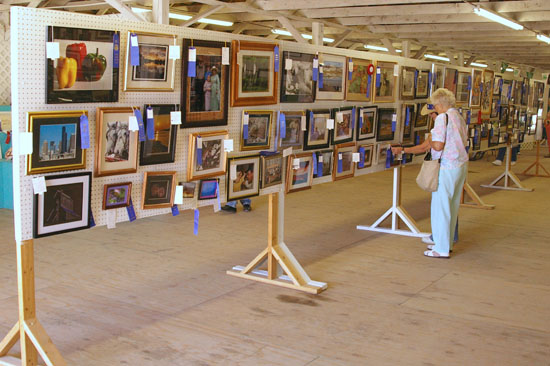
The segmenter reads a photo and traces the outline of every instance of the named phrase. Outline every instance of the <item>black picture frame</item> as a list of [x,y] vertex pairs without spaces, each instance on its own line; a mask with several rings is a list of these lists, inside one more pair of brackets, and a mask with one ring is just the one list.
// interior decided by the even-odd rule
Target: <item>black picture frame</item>
[[[356,136],[356,141],[362,141],[376,138],[377,116],[378,110],[377,106],[367,106],[359,109],[358,114],[358,121],[362,112],[363,116],[363,125],[361,128],[357,121]],[[365,117],[370,115],[371,118],[367,121]]]
[[[416,119],[416,104],[410,103],[405,103],[402,105],[401,124],[401,131],[402,143],[404,144],[408,143],[412,143],[413,135],[413,123]],[[407,110],[409,110],[409,120],[407,125],[406,114],[407,116]]]
[[[34,194],[33,237],[36,238],[60,234],[89,228],[91,224],[91,194],[92,172],[77,173],[45,176],[47,190],[44,194]],[[59,181],[57,187],[63,187],[63,190],[55,189],[54,181]],[[79,213],[81,220],[76,220]],[[45,220],[52,223],[45,225]],[[59,230],[55,230],[55,226],[59,226]],[[79,192],[79,185],[83,186]],[[64,222],[54,223],[57,221],[66,221]],[[48,232],[45,227],[50,227]],[[57,207],[50,207],[53,205]]]
[[[303,53],[287,51],[282,51],[282,57],[281,76],[280,99],[280,103],[313,103],[315,99],[316,89],[316,82],[312,80],[313,70],[313,63],[314,55]],[[292,69],[286,70],[286,59],[292,60]],[[298,90],[298,93],[304,92],[304,94],[289,93],[293,90]]]
[[[418,74],[415,87],[415,99],[421,99],[428,98],[430,87],[429,78],[430,70],[426,69],[424,70],[417,70]],[[419,92],[420,86],[424,84],[424,80],[426,84],[426,89],[425,93]]]
[[417,111],[415,120],[414,127],[415,130],[420,129],[427,129],[429,126],[429,120],[430,116],[428,115],[421,115],[422,108],[428,103],[423,102],[425,103],[417,103]]
[[[332,145],[335,145],[344,143],[354,141],[355,135],[355,127],[357,124],[358,115],[356,107],[350,106],[348,107],[335,108],[331,110],[331,118],[334,119],[334,129],[332,133],[331,140]],[[338,122],[337,115],[338,112],[343,112],[343,121],[340,123]],[[346,127],[352,131],[345,132]],[[349,135],[349,137],[339,137],[342,136],[346,136]]]
[[330,176],[332,181],[333,164],[334,150],[332,149],[324,149],[326,150],[316,151],[317,159],[318,164],[321,156],[323,157],[321,174],[319,174],[319,167],[317,167],[317,173],[312,175],[314,179]]
[[214,195],[206,195],[203,191],[205,185],[210,184],[214,184],[217,182],[219,188],[219,178],[212,178],[210,179],[201,179],[199,185],[198,196],[197,200],[204,200],[215,199],[218,197],[219,191],[214,193],[216,194]]
[[[144,106],[142,113],[144,120],[145,133],[147,137],[147,123],[145,122],[147,118],[147,108],[150,107],[153,109],[153,113],[155,128],[155,137],[153,141],[146,138],[146,141],[140,142],[140,158],[139,162],[140,166],[169,163],[175,162],[175,156],[177,137],[177,125],[171,125],[170,112],[179,110],[179,106],[172,104],[148,104]],[[166,141],[168,144],[167,151],[163,153],[154,151],[164,148]]]
[[[230,70],[228,65],[221,65],[222,48],[226,47],[230,48],[230,44],[223,42],[183,39],[181,70],[181,100],[182,112],[180,128],[192,128],[199,127],[220,126],[228,124],[229,88],[229,78]],[[199,94],[196,100],[200,107],[200,102],[204,95],[201,96],[201,90],[204,94],[204,80],[201,84],[200,78],[196,77],[192,78],[188,77],[188,55],[190,45],[197,49],[196,64],[198,68],[200,67],[201,57],[219,57],[219,62],[216,61],[214,66],[219,67],[221,72],[220,83],[220,108],[219,112],[204,111],[191,111],[190,104],[197,105],[191,102],[192,93],[191,86],[191,78]],[[205,68],[204,75],[208,72]],[[211,55],[208,53],[216,53]],[[196,75],[199,75],[198,70]]]
[[395,108],[379,108],[378,111],[377,132],[376,141],[390,141],[394,140],[395,136],[395,131],[392,131],[392,123],[393,115],[397,113]]
[[[114,45],[115,34],[120,41],[120,31],[47,26],[47,42],[60,42],[60,59],[47,59],[46,70],[46,104],[117,102],[120,72],[120,44]],[[69,55],[76,57],[77,70],[76,81],[70,86],[60,88],[59,79],[56,72],[57,67],[61,67],[61,57],[66,56],[69,47]],[[95,83],[88,89],[76,89],[70,90],[74,85],[86,87],[86,83]],[[98,83],[103,79],[102,86],[110,85],[110,89],[98,89]],[[100,56],[104,57],[106,65],[101,73],[102,58]],[[111,81],[109,84],[109,70]],[[100,46],[103,50],[99,52]],[[87,56],[82,57],[83,53]]]
[[261,169],[260,182],[260,189],[262,189],[281,184],[283,183],[283,177],[286,175],[285,162],[288,159],[283,158],[282,154],[278,153],[277,154],[263,155],[260,156],[260,165]]
[[[311,150],[327,148],[331,145],[332,137],[333,130],[328,130],[326,127],[326,120],[331,118],[331,111],[328,109],[323,109],[319,110],[306,110],[306,131],[304,131],[303,151]],[[316,119],[321,119],[319,118],[324,118],[324,134],[326,134],[326,142],[316,143],[314,144],[310,142],[310,137],[312,137],[315,130],[315,125],[312,131],[312,124],[315,124]],[[313,122],[311,119],[313,113]],[[321,125],[318,125],[322,127],[322,123],[320,120]],[[323,140],[325,139],[323,136]]]

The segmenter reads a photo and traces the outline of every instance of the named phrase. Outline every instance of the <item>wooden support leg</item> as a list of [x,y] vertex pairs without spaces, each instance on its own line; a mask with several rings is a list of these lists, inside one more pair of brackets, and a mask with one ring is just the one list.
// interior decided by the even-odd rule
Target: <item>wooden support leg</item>
[[[463,189],[461,200],[461,206],[464,207],[483,209],[490,210],[494,209],[496,205],[490,205],[485,203],[474,190],[469,184],[468,182],[465,182]],[[473,202],[465,202],[465,196],[468,195]]]
[[[521,173],[522,175],[540,177],[550,177],[550,174],[540,162],[540,141],[536,141],[536,159],[534,163],[533,163]],[[535,173],[528,173],[528,171],[532,169],[534,166],[535,168]],[[540,174],[538,169],[542,169],[545,173],[546,174]]]
[[[481,185],[482,187],[489,188],[506,190],[525,191],[530,192],[535,189],[526,188],[522,185],[519,179],[511,170],[511,145],[509,142],[506,148],[506,156],[505,171],[494,180],[494,181],[487,185]],[[503,180],[503,186],[496,185]],[[512,186],[513,183],[515,187]]]

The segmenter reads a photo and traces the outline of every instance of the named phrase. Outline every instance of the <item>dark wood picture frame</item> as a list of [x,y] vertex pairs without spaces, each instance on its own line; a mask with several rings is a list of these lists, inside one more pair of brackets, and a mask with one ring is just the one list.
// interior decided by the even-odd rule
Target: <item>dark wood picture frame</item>
[[[287,51],[282,52],[281,76],[280,99],[280,103],[314,103],[317,86],[316,88],[316,82],[312,80],[313,70],[313,60],[315,55],[311,54]],[[292,60],[292,67],[290,70],[286,70],[286,59]],[[298,93],[289,93],[289,90],[296,90]],[[304,94],[299,94],[307,90],[308,92]]]
[[392,131],[392,123],[393,115],[397,113],[396,108],[379,108],[378,111],[377,132],[376,141],[390,141],[394,140],[395,136],[395,131]]
[[[153,111],[155,130],[155,138],[152,140],[148,140],[140,142],[140,158],[139,162],[140,166],[157,164],[172,163],[175,161],[175,155],[177,139],[177,125],[171,125],[170,118],[170,112],[178,110],[180,107],[172,104],[149,104],[144,106],[142,113],[145,120],[147,115],[147,108],[151,107]],[[166,142],[168,151],[163,153],[153,152],[159,148],[164,148]],[[147,124],[144,120],[145,133],[147,137]],[[161,126],[165,128],[160,129]]]

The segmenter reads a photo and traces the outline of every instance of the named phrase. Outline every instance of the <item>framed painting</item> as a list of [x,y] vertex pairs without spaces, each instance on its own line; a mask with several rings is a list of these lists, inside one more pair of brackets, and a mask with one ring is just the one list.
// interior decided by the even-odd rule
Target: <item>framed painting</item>
[[[346,94],[345,99],[349,101],[356,101],[369,102],[372,98],[372,90],[373,78],[371,75],[371,82],[369,83],[368,67],[373,64],[372,60],[367,60],[354,58],[352,59],[353,67],[351,78],[349,81],[349,74],[346,89]],[[349,58],[348,60],[348,74],[349,72]]]
[[354,137],[355,123],[357,113],[356,108],[352,107],[343,107],[341,108],[336,108],[332,110],[332,117],[335,121],[335,126],[332,136],[332,144],[338,144],[353,141]]
[[[224,140],[229,138],[228,131],[222,131],[198,132],[189,135],[189,146],[187,166],[187,180],[190,181],[213,177],[226,174],[226,162],[227,154],[224,149]],[[197,150],[198,142],[200,142],[201,149],[200,158]]]
[[[173,35],[156,34],[150,33],[128,32],[128,38],[126,53],[126,64],[124,87],[124,91],[143,91],[170,92],[174,91],[175,67],[175,60],[169,58],[169,47],[177,45],[177,36]],[[139,57],[139,65],[132,67],[130,54],[131,40],[132,33],[136,36],[138,41]]]
[[373,159],[374,145],[375,144],[358,144],[357,149],[358,153],[359,151],[360,153],[362,148],[364,152],[363,163],[357,163],[357,169],[364,169],[372,166]]
[[507,128],[508,122],[512,119],[509,115],[511,106],[502,106],[500,107],[499,126],[506,128]]
[[414,128],[415,130],[424,129],[428,129],[430,116],[428,115],[423,116],[420,112],[423,108],[426,103],[418,103],[417,106],[417,111],[415,119]]
[[526,133],[529,135],[535,135],[537,127],[537,114],[527,115],[527,120]]
[[521,105],[524,106],[528,106],[528,101],[530,93],[531,86],[528,78],[524,78],[521,87]]
[[197,182],[179,182],[179,186],[183,186],[182,195],[184,199],[193,198],[195,197],[195,193],[197,184]]
[[[293,147],[293,149],[302,149],[303,141],[303,133],[301,127],[301,123],[303,116],[305,119],[305,113],[302,111],[284,111],[285,117],[286,122],[285,135],[284,139],[281,136],[281,131],[279,131],[278,136],[278,148],[284,149],[289,147]],[[280,129],[280,124],[278,124],[278,128]]]
[[407,67],[403,66],[401,70],[401,79],[400,98],[404,100],[415,99],[415,79],[416,69],[413,67]]
[[[376,75],[374,75],[375,85],[374,102],[386,102],[390,103],[395,101],[396,95],[397,76],[394,75],[394,68],[397,64],[393,62],[383,62],[379,61],[376,65]],[[378,74],[380,75],[379,82],[376,79],[378,78]]]
[[503,79],[501,75],[496,75],[494,76],[493,89],[493,99],[498,99],[500,96]]
[[313,175],[314,178],[328,177],[330,176],[332,181],[333,161],[333,152],[332,148],[327,150],[316,151],[318,165],[316,171]]
[[59,42],[59,59],[47,59],[47,89],[46,104],[72,103],[109,102],[118,102],[119,70],[119,45],[113,41],[120,38],[120,32],[116,31],[48,26],[47,42]]
[[415,95],[415,99],[421,99],[428,98],[429,92],[429,80],[430,70],[418,70],[416,84]]
[[[222,42],[183,39],[183,60],[182,64],[181,104],[183,108],[180,128],[204,127],[227,125],[229,93],[229,65],[222,65],[222,48],[227,45]],[[195,69],[195,77],[188,77],[189,57],[189,50],[191,46],[195,47],[196,56]]]
[[284,171],[284,161],[287,160],[283,158],[282,154],[275,154],[273,155],[261,156],[260,160],[261,172],[261,185],[260,185],[262,189],[277,185],[282,183]]
[[27,156],[26,163],[26,171],[27,175],[48,173],[49,172],[83,169],[86,169],[86,151],[81,148],[81,142],[80,119],[81,115],[88,115],[87,111],[80,111],[28,112],[28,131],[32,133],[33,142],[33,153]]
[[467,105],[469,101],[470,97],[471,79],[471,73],[467,72],[458,72],[457,90],[456,95],[456,101],[457,105]]
[[445,73],[444,75],[445,67],[441,65],[435,65],[434,68],[434,73],[432,79],[433,87],[432,92],[440,88],[444,88]]
[[499,102],[498,97],[494,97],[492,101],[491,111],[490,114],[490,118],[498,118],[499,114],[499,110],[500,110],[499,106]]
[[317,83],[317,92],[316,99],[321,100],[343,100],[345,95],[346,73],[347,68],[346,63],[346,56],[341,56],[326,54],[319,54],[319,74],[322,70],[322,84],[320,80]]
[[392,122],[396,113],[396,109],[390,108],[380,108],[378,110],[377,133],[376,141],[389,141],[394,140],[395,132],[392,128]]
[[[386,162],[388,157],[388,150],[391,146],[391,144],[385,143],[380,143],[382,144],[377,144],[377,164],[386,166]],[[401,162],[396,159],[394,159],[393,163],[390,164],[390,166],[396,166]]]
[[175,193],[177,171],[162,171],[160,172],[145,172],[142,195],[142,209],[148,209],[169,208],[173,206]]
[[91,172],[78,173],[52,176],[45,176],[47,191],[42,194],[34,194],[34,221],[33,234],[34,238],[42,237],[57,234],[89,228],[90,224],[91,180]]
[[219,179],[217,178],[215,179],[204,179],[200,180],[199,187],[198,196],[198,200],[204,200],[215,199],[218,197],[219,185]]
[[357,135],[356,140],[359,141],[371,139],[376,137],[377,113],[377,109],[376,105],[371,107],[359,108],[359,124],[357,130]]
[[254,155],[252,156],[245,156],[229,158],[228,161],[228,172],[230,172],[227,178],[227,202],[259,195],[260,185],[260,155]]
[[401,139],[402,143],[412,143],[413,138],[412,129],[414,122],[416,118],[416,104],[411,103],[409,104],[406,103],[402,105],[401,122]]
[[490,128],[488,132],[488,145],[489,147],[496,146],[499,144],[500,136],[500,129],[497,125],[493,124]]
[[306,112],[307,121],[306,126],[306,130],[304,133],[304,150],[309,150],[327,148],[330,146],[331,138],[331,130],[327,129],[327,120],[332,118],[330,110],[315,110]]
[[513,80],[512,87],[512,97],[510,103],[513,104],[521,104],[522,90],[522,82],[518,80]]
[[[538,101],[542,101],[544,96],[544,90],[545,84],[542,82],[535,81],[534,84],[535,96],[534,98],[535,102]],[[538,104],[534,103],[533,107],[537,107],[537,105]]]
[[481,70],[473,69],[472,83],[471,98],[470,103],[470,107],[480,107],[481,97],[481,87],[483,80],[483,73]]
[[[296,52],[284,51],[282,55],[281,87],[280,98],[281,103],[310,103],[314,102],[316,88],[313,80],[313,63],[314,55]],[[288,64],[289,68],[286,67]]]
[[96,143],[95,147],[94,176],[99,177],[113,175],[128,174],[137,172],[138,131],[129,131],[129,117],[134,115],[133,108],[129,107],[99,107],[96,113]]
[[[151,108],[153,115],[154,135],[154,139],[150,139],[146,138],[146,141],[141,142],[140,155],[140,165],[147,165],[169,163],[175,162],[175,156],[177,136],[177,125],[171,125],[170,112],[178,110],[180,107],[172,104],[160,104],[158,105],[146,105],[143,110],[143,116],[147,116],[148,108]],[[149,125],[144,123],[147,137]]]
[[458,74],[458,70],[446,67],[445,70],[444,88],[448,89],[450,91],[454,94],[456,95],[457,88]]
[[355,164],[353,161],[353,153],[355,153],[356,147],[355,143],[352,142],[343,144],[336,145],[334,151],[334,157],[333,180],[339,180],[353,177],[355,170]]
[[311,189],[313,178],[313,170],[312,166],[313,162],[313,157],[311,153],[305,153],[301,154],[288,156],[287,165],[286,188],[286,193],[296,192],[307,189]]
[[[244,110],[242,119],[240,147],[241,151],[267,149],[270,147],[271,127],[273,115],[273,111],[267,110]],[[245,139],[245,130],[247,132],[247,136]],[[248,123],[246,120],[246,116],[248,116]]]
[[510,80],[503,80],[502,85],[502,89],[500,95],[500,105],[508,105],[510,101],[510,98],[512,90],[512,81]]
[[114,209],[118,208],[127,207],[130,205],[132,182],[126,182],[122,183],[106,184],[104,185],[103,202],[102,210]]
[[232,40],[231,81],[231,107],[276,104],[278,92],[277,90],[279,70],[275,70],[275,50],[276,44],[247,41]]
[[490,70],[483,70],[483,84],[481,92],[481,107],[482,115],[490,115],[491,111],[493,91],[493,86],[494,72]]

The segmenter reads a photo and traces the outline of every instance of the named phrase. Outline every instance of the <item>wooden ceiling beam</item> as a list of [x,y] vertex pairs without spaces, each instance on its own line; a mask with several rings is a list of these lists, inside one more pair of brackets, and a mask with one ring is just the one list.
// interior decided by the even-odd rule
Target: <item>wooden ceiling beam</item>
[[145,19],[138,14],[133,12],[129,6],[125,5],[123,1],[121,0],[104,0],[107,4],[111,5],[114,8],[121,13],[124,18],[135,21],[145,21]]
[[297,30],[294,26],[289,20],[289,19],[283,16],[279,16],[277,19],[282,26],[289,32],[293,35],[292,36],[296,42],[304,44],[308,44],[308,42],[301,36],[301,32]]
[[180,26],[184,27],[188,27],[192,25],[201,19],[209,16],[210,15],[215,13],[224,8],[223,4],[217,6],[210,6],[196,14],[190,19],[186,21],[182,24]]
[[[405,0],[341,0],[337,1],[331,0],[318,0],[314,1],[310,0],[259,0],[256,2],[262,9],[271,11],[276,10],[294,10],[307,9],[330,8],[356,6],[379,5],[385,5],[402,4]],[[453,2],[462,3],[462,1],[438,0],[407,0],[407,3],[412,4]]]
[[[345,30],[343,33],[338,36],[339,37],[335,39],[334,43],[331,44],[332,47],[337,47],[350,36],[353,32],[352,30]],[[326,32],[326,29],[325,30]]]
[[428,48],[427,46],[423,46],[417,51],[413,57],[415,59],[421,59],[424,55],[426,51]]

